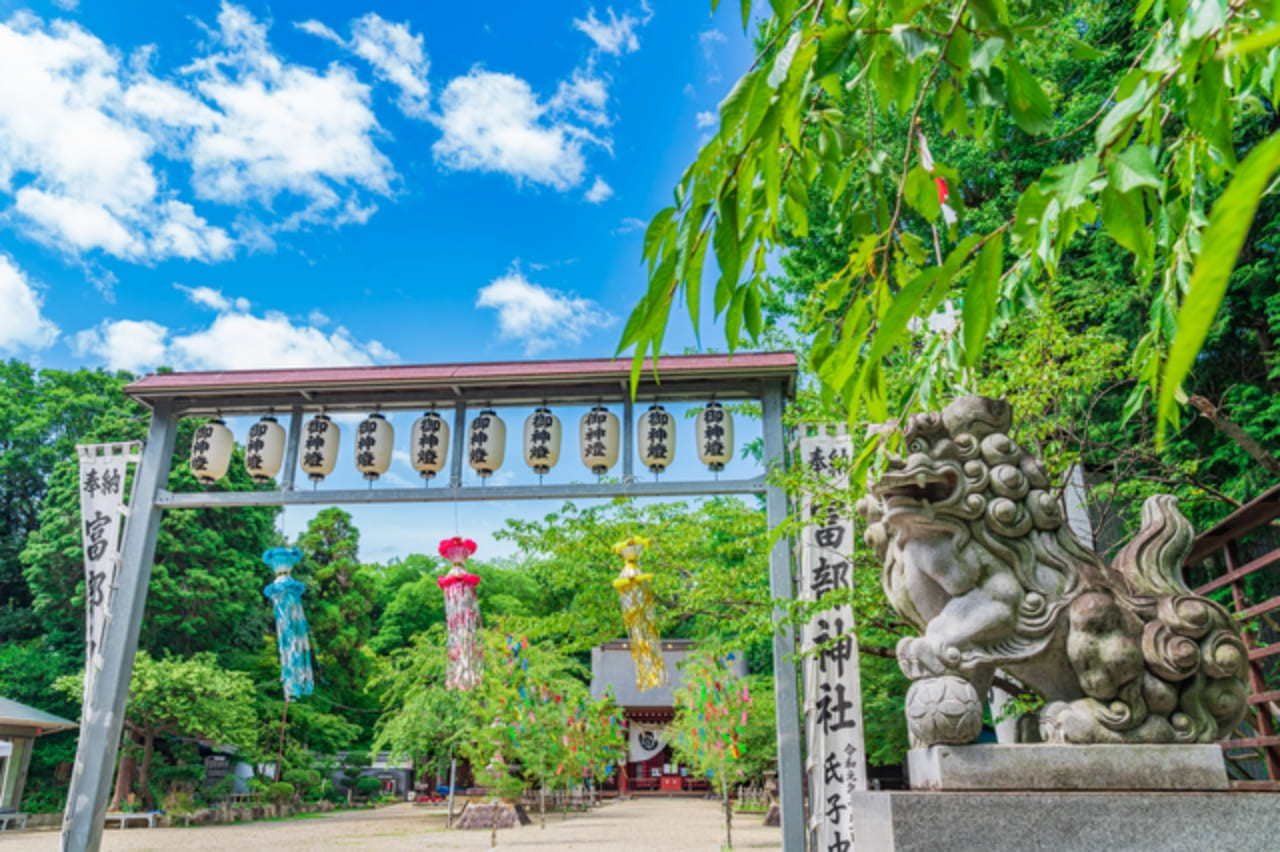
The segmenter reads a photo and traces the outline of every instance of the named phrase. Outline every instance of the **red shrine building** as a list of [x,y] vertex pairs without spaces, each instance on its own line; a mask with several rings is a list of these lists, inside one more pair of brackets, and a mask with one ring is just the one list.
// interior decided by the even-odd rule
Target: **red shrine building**
[[[693,645],[691,640],[665,639],[661,644],[668,681],[666,686],[640,691],[636,684],[636,669],[631,653],[631,642],[624,640],[608,642],[592,649],[591,695],[600,699],[609,687],[627,722],[628,748],[626,767],[626,788],[628,792],[646,792],[673,793],[707,790],[706,777],[696,777],[690,768],[678,764],[668,737],[668,727],[674,716],[674,692],[682,686],[681,664]],[[731,663],[732,671],[740,678],[748,673],[745,660],[739,653]],[[619,780],[611,779],[607,787],[618,790]]]

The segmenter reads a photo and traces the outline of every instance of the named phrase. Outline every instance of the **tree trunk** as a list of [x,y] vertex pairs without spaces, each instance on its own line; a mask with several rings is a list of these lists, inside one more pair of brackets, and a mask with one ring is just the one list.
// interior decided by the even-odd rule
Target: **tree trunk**
[[1280,477],[1280,460],[1268,453],[1256,440],[1237,424],[1226,416],[1219,407],[1214,406],[1209,400],[1202,396],[1192,395],[1188,401],[1195,407],[1221,431],[1247,454],[1272,474]]
[[540,815],[540,828],[545,829],[546,822],[545,819],[545,810],[546,788],[544,783],[540,788],[540,801],[539,805]]
[[726,840],[726,849],[732,850],[731,828],[732,812],[731,801],[729,795],[729,784],[723,761],[722,763],[720,777],[721,777],[722,795],[725,814]]
[[491,848],[496,847],[496,843],[498,823],[498,816],[501,799],[494,801],[491,814]]
[[154,734],[148,730],[144,735],[144,743],[142,760],[138,772],[138,789],[144,808],[150,810],[155,808],[155,802],[149,784],[149,774],[154,751]]
[[135,744],[130,733],[126,732],[121,748],[116,777],[114,794],[108,806],[108,811],[119,811],[128,795],[132,792],[134,775],[137,766],[137,762],[133,747]]

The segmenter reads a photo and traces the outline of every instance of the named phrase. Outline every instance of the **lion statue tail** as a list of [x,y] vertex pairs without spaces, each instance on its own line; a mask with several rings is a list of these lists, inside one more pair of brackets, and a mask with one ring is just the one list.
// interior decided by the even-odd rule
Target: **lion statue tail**
[[1142,524],[1140,530],[1113,560],[1112,567],[1123,579],[1130,593],[1134,595],[1147,596],[1187,595],[1192,594],[1183,577],[1183,564],[1194,542],[1194,528],[1176,507],[1177,500],[1173,495],[1162,494],[1148,498],[1141,509]]
[[[1176,742],[1209,742],[1225,736],[1237,725],[1245,712],[1247,692],[1245,684],[1247,653],[1230,612],[1215,602],[1194,594],[1184,580],[1182,569],[1194,541],[1194,528],[1176,507],[1176,497],[1156,494],[1143,504],[1141,529],[1116,557],[1111,568],[1122,580],[1131,597],[1117,601],[1145,622],[1140,640],[1147,673],[1177,691],[1176,705],[1165,708]],[[1147,703],[1161,704],[1154,682],[1148,677],[1143,689]]]

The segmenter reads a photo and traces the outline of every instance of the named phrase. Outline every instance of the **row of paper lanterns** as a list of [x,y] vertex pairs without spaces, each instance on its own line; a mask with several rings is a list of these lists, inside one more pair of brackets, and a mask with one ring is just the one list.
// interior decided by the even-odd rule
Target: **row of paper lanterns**
[[[595,475],[605,475],[618,461],[621,430],[618,416],[598,405],[583,415],[579,424],[580,454],[583,464]],[[232,433],[221,419],[213,419],[196,428],[189,464],[198,481],[208,486],[226,475],[235,442]],[[325,413],[318,413],[302,426],[299,466],[315,483],[325,479],[336,467],[341,429]],[[270,482],[282,469],[287,438],[285,430],[273,416],[267,415],[251,426],[245,449],[245,469],[257,483]],[[451,429],[439,412],[426,412],[412,425],[409,452],[412,467],[430,481],[446,467]],[[500,469],[505,457],[506,425],[494,410],[484,409],[470,423],[465,450],[469,466],[483,479]],[[675,418],[660,405],[654,404],[640,416],[637,426],[639,460],[654,474],[662,473],[674,460],[676,444]],[[730,412],[714,401],[700,411],[695,422],[698,459],[715,473],[723,470],[733,454],[733,424]],[[547,408],[539,407],[525,420],[523,440],[524,461],[537,475],[545,474],[559,462],[562,433],[561,420]],[[394,445],[394,429],[382,414],[372,413],[356,427],[355,466],[368,480],[376,480],[389,469]]]

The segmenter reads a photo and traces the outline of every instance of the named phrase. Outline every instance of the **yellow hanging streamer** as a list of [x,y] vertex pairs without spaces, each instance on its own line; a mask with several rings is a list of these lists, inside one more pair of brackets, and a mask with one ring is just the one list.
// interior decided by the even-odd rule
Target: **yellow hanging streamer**
[[661,649],[660,638],[657,631],[653,596],[650,586],[652,574],[640,572],[638,561],[650,541],[639,537],[632,537],[615,545],[614,552],[623,557],[625,564],[620,576],[612,582],[619,593],[623,614],[623,619],[629,635],[633,660],[636,666],[637,688],[643,692],[667,684],[667,675]]

